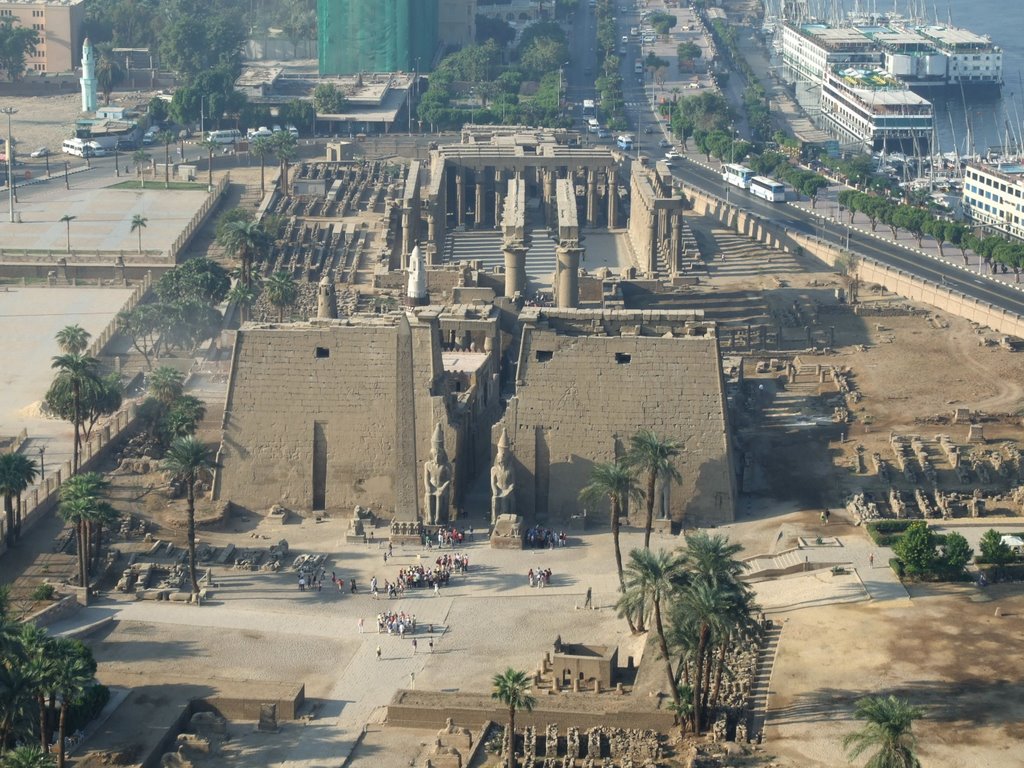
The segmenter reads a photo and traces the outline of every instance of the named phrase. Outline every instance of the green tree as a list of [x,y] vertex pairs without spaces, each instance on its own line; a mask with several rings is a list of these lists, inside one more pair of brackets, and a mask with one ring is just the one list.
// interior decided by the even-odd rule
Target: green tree
[[20,536],[21,522],[20,502],[18,506],[16,519],[14,500],[20,496],[34,482],[38,475],[38,465],[35,460],[29,458],[19,453],[0,454],[0,494],[2,494],[6,519],[5,535],[8,546],[13,545]]
[[492,680],[492,698],[508,707],[508,743],[506,753],[506,768],[515,768],[516,764],[515,753],[515,717],[518,710],[532,711],[536,702],[531,692],[527,673],[508,667],[505,672],[495,675]]
[[[630,445],[626,458],[627,465],[636,473],[646,475],[646,488],[644,492],[646,503],[646,513],[644,543],[644,548],[649,549],[650,537],[653,525],[653,512],[655,503],[656,484],[659,479],[667,485],[681,482],[682,478],[674,460],[680,455],[681,448],[678,442],[670,438],[662,440],[650,429],[642,429],[630,438]],[[666,498],[668,491],[663,491]]]
[[136,174],[140,182],[140,188],[144,188],[145,172],[145,166],[149,163],[150,157],[143,149],[138,149],[132,155],[132,160],[136,170]]
[[245,26],[244,17],[232,4],[211,4],[197,0],[172,0],[161,4],[162,19],[159,29],[159,46],[160,58],[163,66],[180,74],[187,80],[220,67],[237,77],[240,67],[242,49],[248,31]]
[[[620,543],[620,521],[624,506],[640,498],[640,491],[636,488],[632,472],[626,464],[617,461],[595,464],[591,470],[589,484],[580,491],[579,497],[582,502],[590,506],[595,506],[607,499],[610,505],[611,528],[620,593],[625,593],[624,573]],[[627,614],[626,618],[631,631],[637,631],[632,618]]]
[[252,274],[254,262],[261,259],[265,254],[270,244],[270,240],[265,229],[252,219],[231,221],[217,236],[218,243],[230,257],[237,257],[240,261],[240,280],[246,287],[251,287],[253,280]]
[[343,113],[348,107],[348,100],[343,92],[333,83],[321,83],[316,86],[313,95],[313,105],[318,115],[333,115]]
[[169,407],[163,420],[163,429],[165,439],[172,441],[177,438],[184,437],[194,434],[199,424],[205,416],[206,410],[202,401],[191,395],[181,395]]
[[98,473],[88,472],[74,475],[63,482],[60,488],[58,509],[63,520],[75,527],[79,574],[79,585],[87,588],[90,583],[90,569],[92,537],[94,521],[99,517],[110,517],[110,504],[103,497],[108,484]]
[[672,598],[684,579],[685,560],[678,555],[661,550],[653,552],[646,548],[631,550],[625,572],[625,591],[619,601],[619,610],[622,615],[636,615],[653,619],[661,653],[665,666],[668,686],[672,692],[675,707],[680,708],[682,704],[681,693],[676,682],[672,666],[672,657],[669,651],[663,616],[663,608]]
[[298,291],[296,283],[287,271],[279,270],[272,274],[265,284],[265,289],[269,303],[278,308],[278,323],[283,322],[284,309],[294,303],[297,297]]
[[208,157],[208,190],[212,191],[213,187],[212,175],[213,169],[213,158],[214,152],[221,146],[216,142],[208,138],[205,138],[199,142],[199,146],[207,151]]
[[154,96],[149,103],[147,109],[150,125],[160,125],[166,122],[170,118],[169,111],[168,102],[159,96]]
[[165,165],[164,169],[165,181],[165,189],[169,188],[170,153],[169,148],[175,141],[175,135],[169,131],[161,131],[156,136],[157,141],[165,146]]
[[935,537],[925,521],[918,520],[912,522],[893,546],[893,551],[902,562],[908,574],[920,576],[932,572],[936,562],[936,546]]
[[88,685],[92,682],[95,671],[77,654],[67,651],[58,651],[58,669],[55,682],[55,688],[61,702],[58,730],[57,768],[65,768],[65,741],[68,723],[68,714],[72,706],[80,700]]
[[236,305],[239,309],[239,319],[240,323],[246,323],[249,319],[251,308],[257,297],[255,290],[250,286],[245,285],[241,280],[237,280],[232,287],[228,295],[228,300]]
[[14,17],[3,17],[0,21],[0,68],[6,73],[9,80],[13,82],[21,78],[26,68],[25,60],[28,55],[34,54],[40,41],[35,30],[21,27],[20,20],[16,26]]
[[80,355],[84,353],[88,347],[92,335],[77,323],[62,328],[55,336],[60,351],[64,354],[71,354]]
[[293,135],[287,131],[280,131],[270,138],[274,148],[274,152],[281,165],[280,185],[280,189],[284,194],[289,190],[288,171],[289,164],[296,159],[298,147],[297,141]]
[[258,159],[260,163],[260,186],[261,198],[265,196],[266,192],[265,187],[265,158],[273,152],[273,146],[269,138],[265,136],[259,136],[250,142],[250,153]]
[[119,330],[131,340],[133,347],[145,358],[147,369],[152,369],[152,357],[158,355],[160,339],[159,333],[165,324],[163,305],[156,303],[147,303],[138,305],[130,310],[123,310],[118,314]]
[[154,287],[154,291],[162,302],[176,305],[193,300],[208,305],[216,305],[224,300],[230,287],[230,278],[227,271],[218,263],[206,258],[193,258],[164,273]]
[[149,395],[168,408],[172,403],[183,395],[184,387],[184,374],[176,369],[166,366],[159,366],[148,377],[147,388]]
[[[72,472],[77,473],[80,465],[81,447],[81,435],[84,419],[84,411],[82,407],[83,390],[93,384],[98,378],[98,361],[93,357],[77,354],[63,354],[53,358],[52,367],[57,373],[44,399],[45,404],[62,418],[72,422],[74,431]],[[70,410],[64,410],[64,404],[70,404]]]
[[854,718],[865,721],[862,730],[844,737],[843,744],[851,759],[855,759],[870,749],[875,751],[867,764],[867,768],[919,768],[920,763],[914,752],[915,740],[911,731],[913,722],[925,716],[923,710],[891,695],[887,697],[875,696],[862,698],[855,703]]
[[175,438],[166,454],[162,466],[164,470],[169,472],[185,486],[187,506],[187,533],[189,552],[189,572],[194,602],[198,600],[199,590],[196,565],[195,541],[196,537],[195,522],[195,487],[202,477],[211,473],[215,465],[209,448],[191,436]]
[[106,105],[109,105],[112,92],[124,79],[125,73],[123,68],[110,51],[105,45],[100,52],[95,68],[95,74],[97,85]]
[[134,214],[131,223],[131,232],[138,232],[138,251],[140,255],[142,252],[142,232],[148,223],[148,219],[140,214]]
[[477,44],[482,44],[489,40],[494,40],[496,44],[505,49],[515,41],[516,31],[514,27],[503,19],[494,18],[478,14],[476,18],[476,36],[475,40]]
[[694,60],[700,58],[702,54],[701,48],[693,42],[686,42],[678,44],[677,49],[678,68],[682,71],[685,63],[687,68],[692,69]]
[[101,418],[114,414],[122,407],[124,395],[124,388],[118,373],[113,372],[105,376],[98,376],[94,381],[90,381],[84,391],[81,402],[83,425],[83,440],[88,441],[95,425]]
[[23,745],[10,750],[0,758],[0,768],[51,768],[55,765],[54,758],[40,749],[38,745]]
[[76,219],[77,216],[68,214],[64,214],[59,220],[66,225],[66,252],[71,253],[70,226],[70,222]]
[[943,569],[951,576],[957,576],[962,573],[971,560],[974,554],[965,537],[958,533],[952,532],[947,534],[942,545],[943,552],[941,562]]
[[989,529],[982,536],[979,544],[981,559],[988,563],[995,565],[1003,565],[1013,561],[1014,555],[1012,550],[1002,539],[1002,535],[997,531],[993,529]]

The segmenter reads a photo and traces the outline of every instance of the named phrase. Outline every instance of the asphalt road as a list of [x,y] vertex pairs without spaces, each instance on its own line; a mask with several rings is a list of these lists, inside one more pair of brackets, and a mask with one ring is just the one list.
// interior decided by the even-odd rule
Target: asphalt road
[[[929,257],[896,244],[855,232],[850,239],[849,246],[851,251],[932,282],[937,283],[1003,309],[1024,315],[1024,294],[1012,286],[963,270],[957,265]],[[817,216],[812,212],[780,203],[769,203],[736,188],[729,188],[728,198],[731,203],[777,225],[812,236],[837,245],[845,246],[849,229],[825,217]],[[720,198],[726,198],[726,186],[718,172],[703,167],[687,159],[673,170],[674,176],[691,185]]]

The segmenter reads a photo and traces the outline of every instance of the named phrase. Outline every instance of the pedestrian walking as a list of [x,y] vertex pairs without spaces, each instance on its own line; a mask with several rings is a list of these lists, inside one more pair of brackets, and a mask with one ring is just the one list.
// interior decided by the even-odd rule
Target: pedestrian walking
[[378,661],[381,660],[381,656],[382,650],[381,652],[381,647],[378,645],[376,648],[376,657]]
[[428,642],[429,651],[432,655],[434,644],[432,637]]
[[298,583],[299,591],[305,591],[306,582],[304,577],[300,576]]
[[435,596],[439,596],[439,583],[435,581],[434,586],[434,594]]
[[418,644],[416,638],[412,638],[412,645],[413,655],[417,654],[416,653]]
[[874,561],[874,554],[870,552],[869,557],[869,565],[873,567]]
[[358,627],[358,631],[361,635],[364,631],[364,620],[361,616],[357,623]]

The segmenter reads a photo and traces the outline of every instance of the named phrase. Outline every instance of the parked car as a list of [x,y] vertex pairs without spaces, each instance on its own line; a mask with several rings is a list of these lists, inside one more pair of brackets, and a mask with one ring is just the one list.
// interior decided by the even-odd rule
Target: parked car
[[256,129],[250,129],[247,133],[247,138],[252,139],[263,137],[270,137],[274,135],[271,130],[264,126],[261,126]]
[[611,138],[611,132],[604,128],[600,128],[597,132],[597,138],[601,139]]
[[670,140],[663,138],[659,142],[659,148],[669,148],[672,146]]
[[298,139],[299,137],[299,132],[297,128],[293,125],[290,124],[286,126],[286,130],[290,133],[293,138]]
[[648,135],[654,134],[654,130],[653,126],[646,126],[644,129],[644,133]]
[[30,153],[30,158],[44,158],[50,155],[48,148],[42,147]]

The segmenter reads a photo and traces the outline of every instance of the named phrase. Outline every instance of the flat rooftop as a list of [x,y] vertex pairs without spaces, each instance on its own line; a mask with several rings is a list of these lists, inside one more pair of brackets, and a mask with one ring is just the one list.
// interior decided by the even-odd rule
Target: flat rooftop
[[943,26],[920,27],[922,34],[935,41],[948,45],[991,46],[991,40],[986,36],[975,33],[965,29]]

